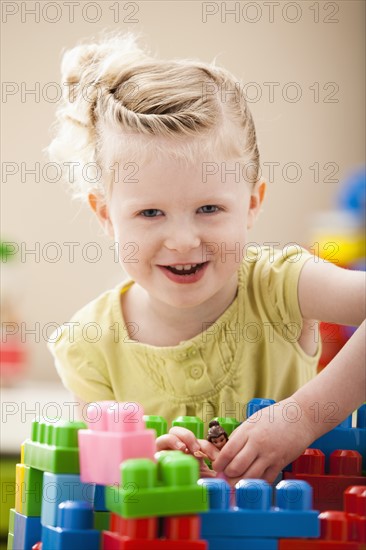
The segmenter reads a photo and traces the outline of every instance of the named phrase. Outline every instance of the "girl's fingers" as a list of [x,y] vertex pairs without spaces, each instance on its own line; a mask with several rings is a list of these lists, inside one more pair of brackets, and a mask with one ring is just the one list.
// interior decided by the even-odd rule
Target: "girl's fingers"
[[247,440],[247,437],[239,432],[235,434],[236,430],[230,437],[228,441],[224,446],[219,452],[216,459],[215,458],[214,469],[218,472],[225,471],[227,467],[238,455],[245,445]]
[[155,442],[157,451],[168,450],[180,450],[187,453],[187,448],[186,444],[173,434],[165,434],[157,438]]
[[266,472],[268,465],[267,460],[256,457],[247,468],[243,468],[241,473],[238,474],[241,479],[263,479],[264,473]]
[[[248,444],[238,452],[226,467],[224,470],[225,475],[229,477],[238,477],[243,475],[247,473],[252,465],[256,460],[258,456],[258,450],[254,447],[252,447]],[[213,463],[214,470],[218,470],[217,469],[216,463],[219,459]]]
[[272,484],[276,479],[281,470],[280,470],[277,468],[272,466],[268,468],[267,468],[264,473],[262,479]]
[[194,434],[189,430],[185,428],[175,426],[171,428],[168,435],[173,435],[178,439],[185,444],[188,449],[192,454],[196,451],[200,451],[200,446]]
[[213,462],[219,456],[221,451],[215,447],[212,443],[206,440],[203,440],[199,439],[198,442],[200,446],[200,450],[207,456],[209,460]]

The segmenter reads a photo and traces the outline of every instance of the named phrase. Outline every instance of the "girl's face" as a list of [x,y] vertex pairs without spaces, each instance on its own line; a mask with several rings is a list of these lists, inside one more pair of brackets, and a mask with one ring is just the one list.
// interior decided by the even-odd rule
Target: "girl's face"
[[236,283],[237,271],[243,256],[247,239],[247,231],[253,224],[261,204],[261,191],[251,191],[249,185],[240,176],[239,163],[234,161],[220,161],[210,164],[199,161],[191,166],[170,158],[163,161],[152,161],[137,168],[134,174],[115,184],[107,207],[98,206],[98,198],[90,199],[91,204],[118,247],[120,263],[129,276],[149,293],[151,298],[177,308],[189,308],[214,300],[219,293]]

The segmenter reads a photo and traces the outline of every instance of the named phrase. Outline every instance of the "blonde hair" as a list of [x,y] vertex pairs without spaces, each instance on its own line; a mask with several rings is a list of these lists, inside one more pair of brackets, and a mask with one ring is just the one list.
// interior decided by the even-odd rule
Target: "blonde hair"
[[65,180],[70,183],[73,196],[85,200],[92,190],[106,196],[112,184],[111,166],[118,158],[128,162],[171,156],[188,162],[199,158],[213,161],[219,155],[223,158],[236,158],[250,168],[246,178],[251,184],[257,183],[259,171],[259,155],[254,124],[240,84],[231,73],[215,65],[192,60],[158,60],[137,46],[137,35],[130,33],[114,33],[89,44],[80,45],[64,53],[61,67],[64,90],[62,103],[57,112],[54,139],[46,150],[51,160],[60,164]]

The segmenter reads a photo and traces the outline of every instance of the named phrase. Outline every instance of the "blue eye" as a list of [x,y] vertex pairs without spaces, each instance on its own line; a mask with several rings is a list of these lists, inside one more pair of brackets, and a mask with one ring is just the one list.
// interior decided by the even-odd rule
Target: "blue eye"
[[219,207],[218,207],[215,205],[205,205],[201,207],[200,206],[199,211],[202,211],[202,213],[207,214],[215,213],[215,212],[219,211]]
[[160,216],[162,213],[162,211],[157,209],[147,209],[140,212],[140,214],[144,217],[152,218],[155,217]]

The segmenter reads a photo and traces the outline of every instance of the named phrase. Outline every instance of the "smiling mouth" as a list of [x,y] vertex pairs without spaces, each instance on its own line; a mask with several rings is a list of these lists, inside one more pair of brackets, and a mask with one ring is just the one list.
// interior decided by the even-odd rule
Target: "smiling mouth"
[[203,262],[205,263],[191,264],[182,265],[170,266],[162,266],[171,272],[177,275],[191,275],[199,271],[207,262]]

